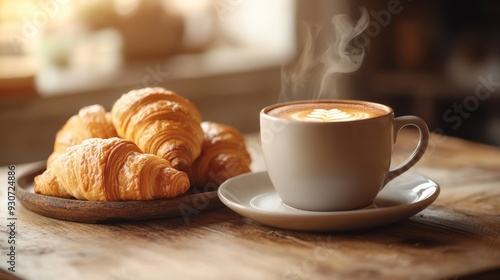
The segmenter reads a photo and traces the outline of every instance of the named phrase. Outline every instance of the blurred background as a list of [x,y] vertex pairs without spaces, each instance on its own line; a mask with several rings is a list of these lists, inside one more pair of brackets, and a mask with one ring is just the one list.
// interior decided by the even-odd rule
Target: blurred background
[[334,15],[346,13],[356,22],[361,16],[360,6],[365,7],[370,17],[367,29],[356,37],[351,46],[365,48],[365,56],[360,69],[355,72],[335,75],[336,91],[328,97],[361,99],[385,103],[393,107],[397,115],[414,114],[424,118],[433,131],[485,143],[500,146],[500,12],[500,2],[492,0],[471,1],[389,0],[363,1],[297,0],[72,0],[0,0],[0,165],[47,159],[52,150],[55,134],[68,118],[84,106],[99,103],[109,110],[118,97],[129,90],[149,86],[161,86],[184,95],[199,107],[204,119],[230,124],[245,133],[258,131],[258,113],[262,107],[279,101],[282,84],[282,68],[295,64],[307,44],[307,24],[318,29],[312,49],[319,53],[331,44],[335,29],[330,22]]

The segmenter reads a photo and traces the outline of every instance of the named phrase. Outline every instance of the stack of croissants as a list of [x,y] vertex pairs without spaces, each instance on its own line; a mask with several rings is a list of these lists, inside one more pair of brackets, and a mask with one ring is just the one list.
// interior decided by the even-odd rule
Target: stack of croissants
[[251,158],[245,144],[244,139],[240,132],[231,126],[207,121],[202,122],[200,113],[193,103],[179,94],[160,88],[143,88],[123,94],[114,104],[109,113],[100,105],[93,105],[81,108],[78,114],[71,117],[57,133],[53,152],[47,160],[47,170],[34,178],[34,193],[51,196],[93,201],[115,201],[148,200],[164,198],[173,198],[187,192],[190,187],[200,190],[216,187],[229,178],[250,171]]

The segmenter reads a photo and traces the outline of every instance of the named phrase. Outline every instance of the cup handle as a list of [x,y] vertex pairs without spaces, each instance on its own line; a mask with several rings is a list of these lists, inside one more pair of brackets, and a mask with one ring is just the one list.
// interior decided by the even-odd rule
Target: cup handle
[[386,176],[384,183],[384,186],[390,181],[403,173],[409,169],[417,163],[423,156],[428,145],[429,139],[429,132],[427,124],[421,118],[414,116],[402,116],[394,119],[394,143],[396,142],[398,134],[403,127],[408,126],[413,126],[419,129],[419,141],[415,149],[408,159],[402,164],[394,169],[389,171]]

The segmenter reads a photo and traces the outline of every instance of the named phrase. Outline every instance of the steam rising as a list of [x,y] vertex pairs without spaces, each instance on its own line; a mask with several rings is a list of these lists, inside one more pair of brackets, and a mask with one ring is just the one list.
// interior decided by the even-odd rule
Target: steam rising
[[316,26],[307,26],[307,36],[303,50],[297,62],[292,66],[282,70],[282,82],[280,98],[280,102],[296,100],[332,98],[337,98],[337,74],[354,72],[360,68],[365,54],[365,50],[349,44],[351,40],[363,32],[369,24],[369,16],[366,8],[361,8],[361,15],[357,23],[353,23],[347,14],[340,14],[333,17],[331,21],[334,28],[334,36],[331,43],[324,52],[319,55],[316,54],[314,42],[318,35],[320,28]]

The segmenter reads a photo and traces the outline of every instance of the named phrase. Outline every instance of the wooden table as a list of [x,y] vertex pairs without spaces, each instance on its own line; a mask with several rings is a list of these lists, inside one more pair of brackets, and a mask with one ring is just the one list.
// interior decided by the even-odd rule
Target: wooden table
[[[497,277],[500,272],[500,149],[439,135],[433,135],[426,155],[414,170],[438,182],[441,187],[440,197],[428,208],[414,216],[392,225],[362,231],[338,233],[314,233],[290,231],[268,227],[238,215],[225,207],[192,216],[188,223],[182,217],[155,221],[103,224],[84,224],[50,219],[31,212],[17,203],[16,260],[16,271],[13,275],[26,279],[106,279],[110,280],[143,279],[352,279],[360,278],[379,279],[397,278],[404,279],[452,278],[459,277]],[[2,187],[0,191],[1,251],[0,264],[3,269],[7,269],[9,230],[7,226],[7,170],[5,166],[0,169]],[[251,135],[247,138],[254,160],[253,171],[265,170],[257,135]],[[399,159],[411,150],[414,141],[409,133],[402,135],[394,158]],[[17,174],[30,165],[17,165]]]

